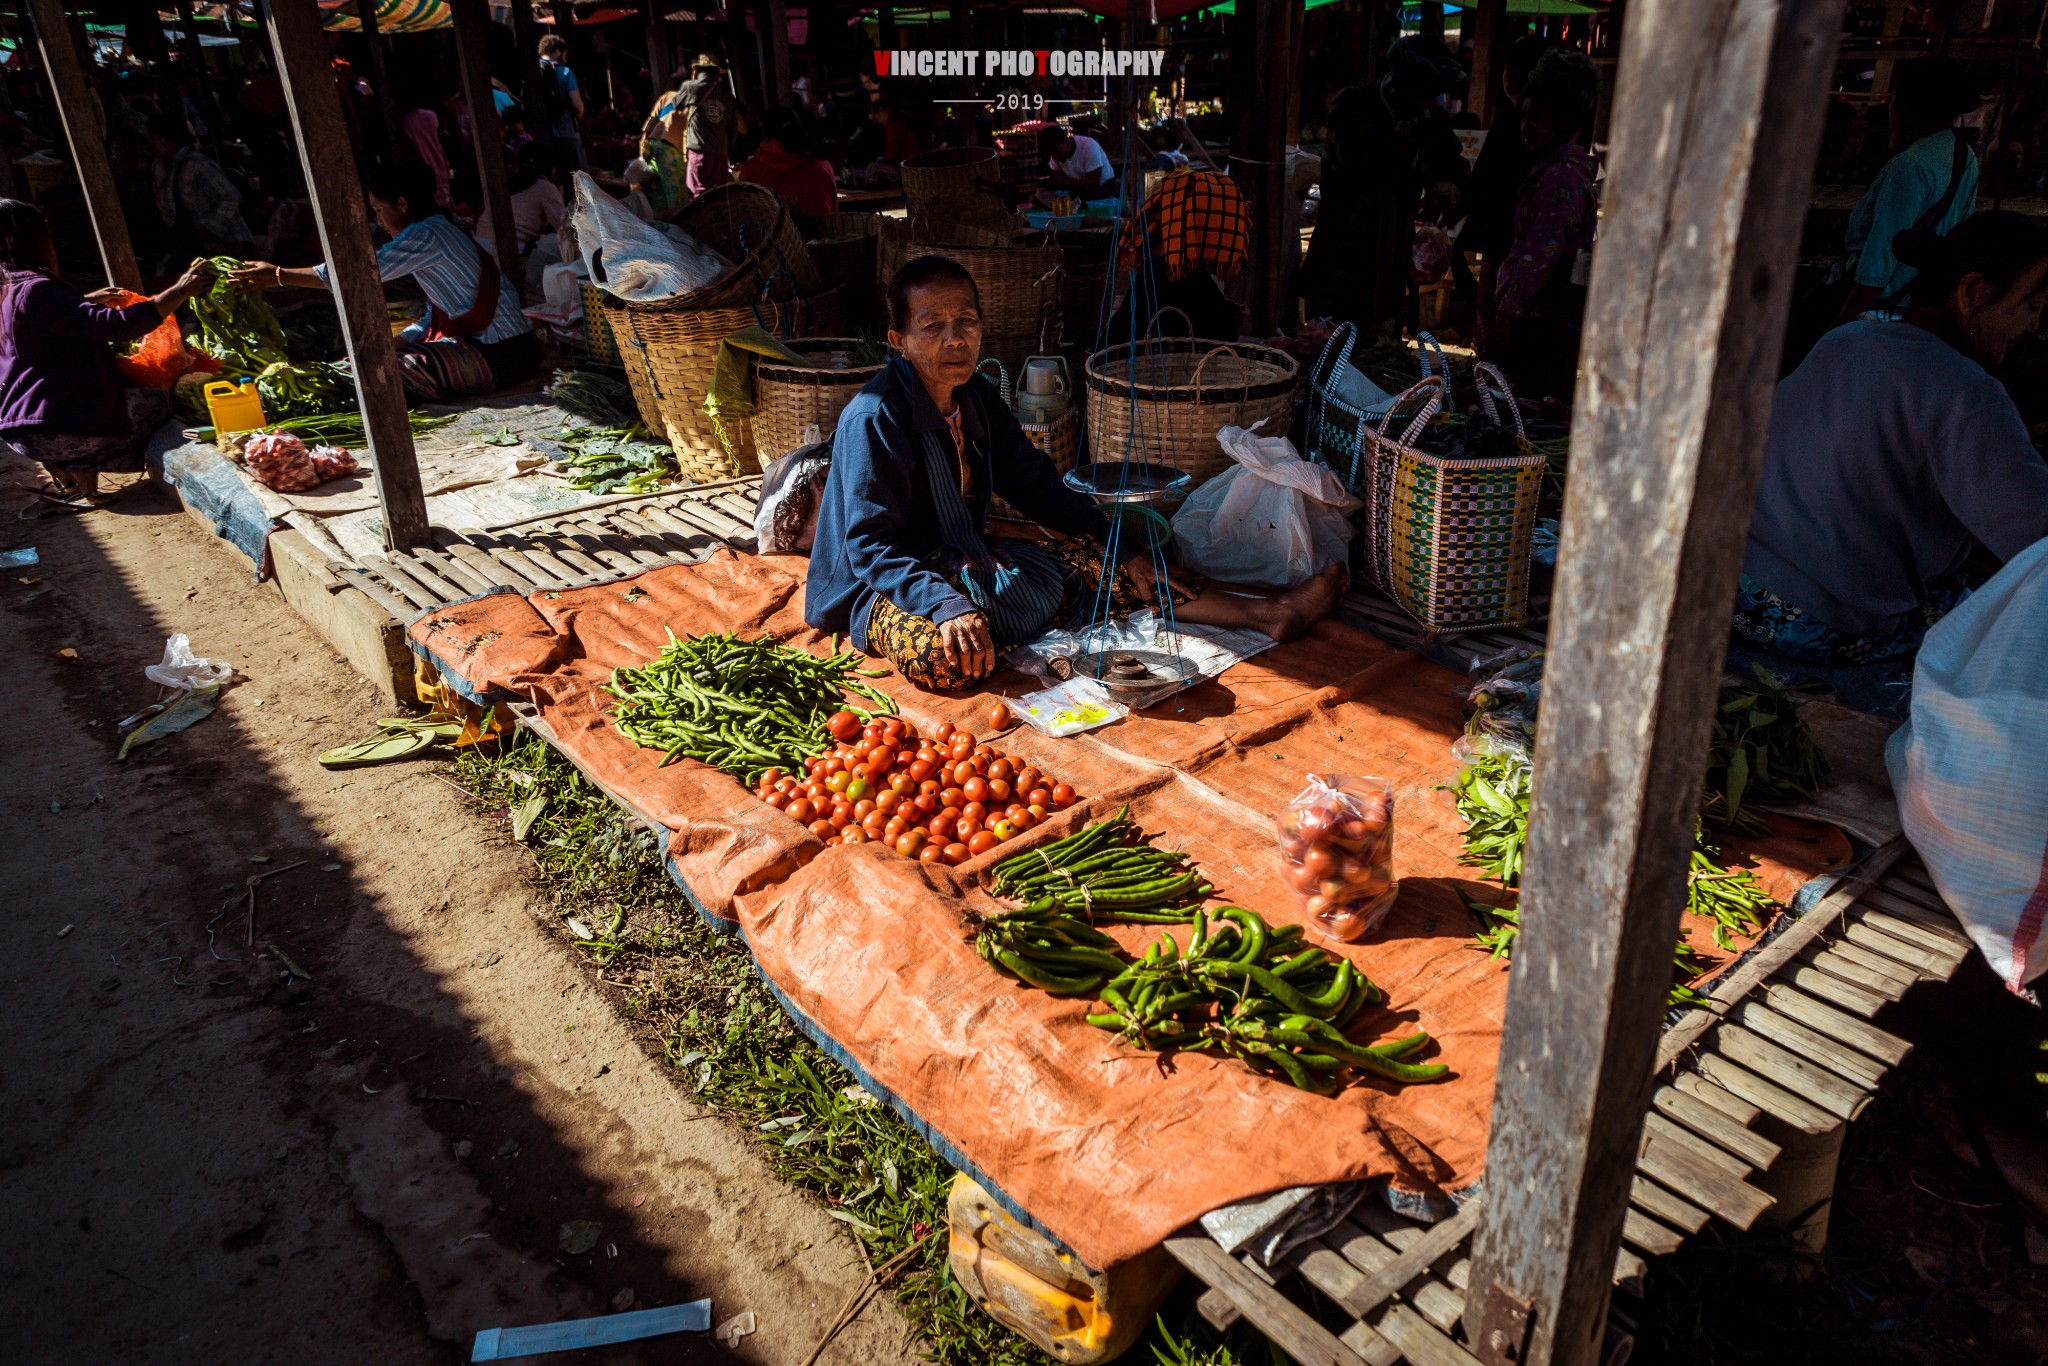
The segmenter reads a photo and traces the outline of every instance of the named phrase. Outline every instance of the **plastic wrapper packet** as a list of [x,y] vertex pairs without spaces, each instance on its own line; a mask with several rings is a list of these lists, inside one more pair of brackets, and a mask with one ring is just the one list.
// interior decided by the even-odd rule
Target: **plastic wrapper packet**
[[1283,809],[1278,825],[1286,876],[1311,927],[1338,941],[1351,942],[1369,935],[1387,918],[1399,892],[1392,865],[1393,829],[1393,795],[1390,783],[1380,778],[1327,774],[1310,776],[1308,786]]

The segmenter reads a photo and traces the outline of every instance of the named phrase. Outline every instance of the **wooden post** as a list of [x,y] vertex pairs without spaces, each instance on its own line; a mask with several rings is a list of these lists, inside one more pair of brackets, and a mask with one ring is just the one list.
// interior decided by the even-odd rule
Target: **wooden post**
[[1440,0],[1422,0],[1418,7],[1419,13],[1418,35],[1433,37],[1440,41],[1445,38],[1445,22],[1444,7]]
[[357,387],[382,510],[387,549],[404,549],[431,543],[429,522],[385,300],[372,249],[367,208],[332,73],[327,40],[315,0],[267,0],[274,60],[281,81]]
[[94,107],[83,60],[64,15],[62,0],[28,0],[43,66],[62,122],[73,163],[79,177],[109,284],[140,292],[142,280],[101,133],[94,122]]
[[386,160],[394,155],[399,144],[396,115],[383,36],[379,33],[377,12],[381,0],[355,0],[368,60],[370,82],[380,125],[380,134],[374,149]]
[[650,109],[670,87],[669,82],[673,73],[675,59],[667,23],[663,12],[669,0],[648,0],[649,5],[646,30],[646,40],[652,90]]
[[1504,66],[1504,40],[1506,33],[1506,0],[1477,0],[1476,8],[1465,12],[1472,24],[1473,54],[1466,106],[1478,118],[1483,129],[1492,126],[1499,103],[1506,97],[1501,83]]
[[1793,272],[1838,38],[1843,0],[1638,0],[1625,35],[1601,238],[1591,283],[1522,894],[1522,932],[1512,967],[1486,1169],[1487,1203],[1476,1240],[1465,1321],[1481,1361],[1540,1365],[1596,1361],[1663,1013],[1732,599],[1757,485]]
[[[520,72],[518,93],[526,114],[527,132],[537,139],[544,139],[548,130],[535,128],[534,100],[539,71],[537,22],[534,17],[531,0],[512,0],[511,9],[512,28]],[[650,0],[658,6],[664,0]]]
[[[1887,47],[1897,42],[1902,32],[1907,0],[1886,0],[1885,13],[1882,30],[1882,44]],[[1887,57],[1876,61],[1871,92],[1874,97],[1888,94],[1895,69],[1895,59]]]
[[756,10],[757,36],[760,41],[765,89],[761,103],[762,111],[789,100],[791,84],[786,8],[784,0],[760,0]]
[[1299,262],[1299,243],[1287,240],[1284,196],[1286,188],[1285,144],[1289,88],[1298,82],[1304,0],[1271,0],[1258,6],[1250,21],[1255,36],[1254,59],[1246,63],[1253,93],[1232,135],[1231,176],[1245,194],[1252,221],[1249,331],[1255,335],[1269,335],[1290,318],[1281,298],[1287,281]]
[[503,153],[503,140],[493,95],[486,43],[489,22],[487,0],[449,0],[464,99],[470,110],[472,138],[494,249],[506,282],[524,299],[524,273],[521,268]]

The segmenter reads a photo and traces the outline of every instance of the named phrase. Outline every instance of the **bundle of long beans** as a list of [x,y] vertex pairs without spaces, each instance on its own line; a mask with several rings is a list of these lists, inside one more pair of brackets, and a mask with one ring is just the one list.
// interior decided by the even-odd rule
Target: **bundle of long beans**
[[[887,672],[863,668],[863,654],[837,651],[822,658],[764,636],[751,640],[725,632],[678,639],[670,632],[668,646],[646,667],[615,669],[605,691],[618,700],[614,721],[621,734],[641,746],[664,751],[663,765],[686,756],[735,775],[751,786],[768,769],[795,770],[826,743],[827,718],[844,708],[864,720],[897,710],[893,699],[863,680]],[[873,703],[872,711],[844,703],[847,692]]]
[[1192,919],[1195,906],[1215,891],[1190,865],[1186,854],[1159,850],[1138,842],[1142,835],[1125,807],[1107,821],[1087,826],[1066,838],[1008,859],[991,871],[990,890],[998,895],[1029,902],[1041,901],[1084,916],[1164,923],[1184,923]]

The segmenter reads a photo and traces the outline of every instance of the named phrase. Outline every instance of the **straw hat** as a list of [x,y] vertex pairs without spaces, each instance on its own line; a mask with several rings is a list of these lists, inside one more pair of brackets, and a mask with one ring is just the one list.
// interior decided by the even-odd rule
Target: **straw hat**
[[722,64],[716,56],[706,53],[700,53],[692,64],[691,71],[708,69],[713,70],[723,70]]

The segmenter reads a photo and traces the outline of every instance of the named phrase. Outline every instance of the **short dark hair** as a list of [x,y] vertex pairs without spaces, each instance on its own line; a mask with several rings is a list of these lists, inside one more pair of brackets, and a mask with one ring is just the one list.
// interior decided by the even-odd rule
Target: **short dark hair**
[[541,55],[553,58],[567,55],[569,48],[568,40],[559,34],[550,33],[539,39],[538,50]]
[[438,185],[434,174],[417,157],[403,156],[387,165],[374,168],[364,179],[364,189],[376,198],[394,205],[401,199],[407,202],[407,222],[418,222],[442,211],[436,200]]
[[0,198],[0,263],[37,270],[43,270],[50,255],[51,238],[45,216],[38,207],[25,201]]
[[183,114],[173,105],[167,105],[148,117],[147,128],[149,133],[177,146],[183,146],[193,141],[192,135]]
[[1041,156],[1050,157],[1055,151],[1071,134],[1067,128],[1058,125],[1040,130],[1038,137],[1038,151]]
[[887,291],[890,328],[899,332],[906,329],[910,320],[910,294],[915,290],[946,282],[965,283],[973,293],[977,310],[979,306],[978,286],[970,272],[953,258],[937,254],[928,254],[911,259],[899,268],[891,279]]
[[1980,92],[1957,60],[1945,55],[1928,55],[1897,64],[1893,80],[1894,97],[1902,107],[1918,116],[1924,122],[1944,128],[1981,103]]
[[1553,48],[1539,58],[1523,89],[1523,100],[1541,105],[1555,113],[1572,126],[1576,135],[1587,131],[1597,103],[1599,74],[1586,54],[1571,49]]
[[1985,210],[1969,216],[1944,236],[1928,228],[1910,228],[1896,235],[1891,246],[1897,259],[1919,271],[1910,284],[1910,300],[1915,307],[1940,307],[1965,276],[1978,273],[2004,294],[2035,264],[2048,258],[2048,222],[2009,210]]
[[777,105],[767,109],[763,116],[763,129],[766,136],[778,142],[789,152],[806,156],[811,150],[810,138],[802,120],[796,110],[787,106]]

